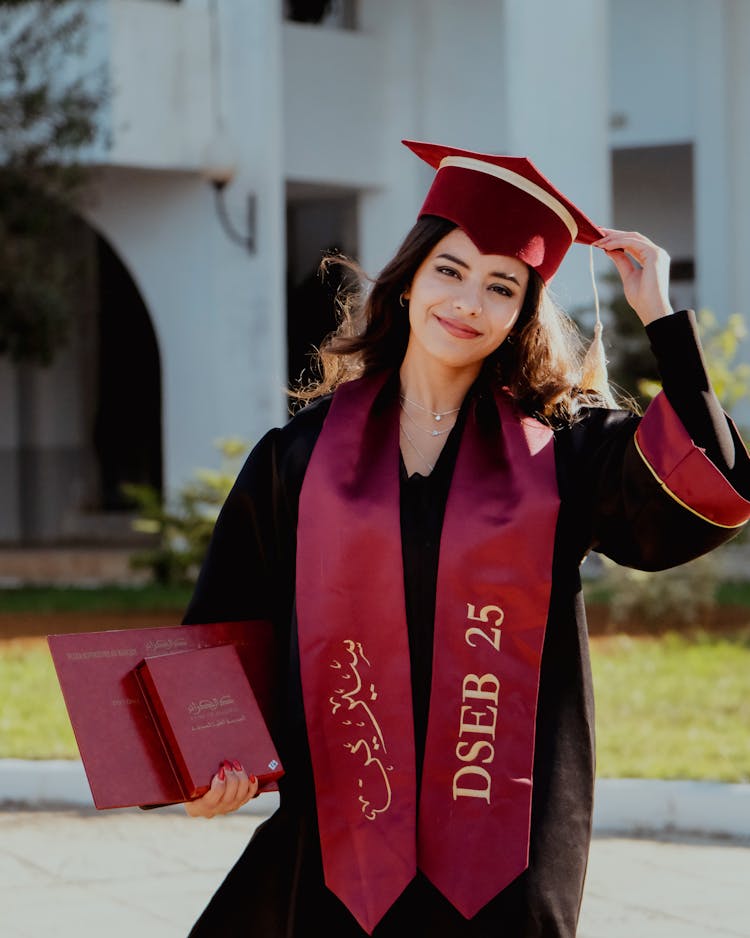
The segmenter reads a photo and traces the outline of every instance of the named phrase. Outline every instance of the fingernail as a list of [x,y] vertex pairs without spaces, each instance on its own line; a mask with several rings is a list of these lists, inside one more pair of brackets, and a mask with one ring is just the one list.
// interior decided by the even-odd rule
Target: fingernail
[[225,781],[225,769],[223,763],[218,773],[218,777],[221,782]]
[[240,762],[236,760],[232,763],[232,764],[235,771],[240,772],[242,771],[242,766]]
[[228,760],[224,760],[222,763],[222,767],[227,771],[232,771],[233,767],[232,763]]
[[251,784],[255,784],[257,781],[257,780],[256,776],[251,774],[249,777],[249,781]]

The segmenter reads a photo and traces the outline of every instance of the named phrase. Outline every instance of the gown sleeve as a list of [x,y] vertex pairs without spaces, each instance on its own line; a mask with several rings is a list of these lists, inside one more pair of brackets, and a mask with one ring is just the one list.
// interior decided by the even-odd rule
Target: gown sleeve
[[667,569],[702,555],[736,535],[750,516],[750,457],[733,423],[721,410],[706,373],[692,312],[682,311],[649,326],[648,332],[664,383],[642,418],[620,411],[591,410],[571,432],[581,527],[588,541],[583,550],[595,549],[621,564],[645,570]]

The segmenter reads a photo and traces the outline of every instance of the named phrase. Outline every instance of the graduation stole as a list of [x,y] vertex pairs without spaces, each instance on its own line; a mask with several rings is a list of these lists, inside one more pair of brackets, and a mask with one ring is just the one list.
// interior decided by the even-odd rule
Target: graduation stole
[[325,881],[369,934],[419,869],[469,919],[528,866],[535,720],[541,656],[550,595],[553,547],[559,503],[551,429],[518,414],[506,394],[496,393],[500,429],[482,429],[470,404],[445,511],[439,559],[431,694],[422,785],[417,808],[410,664],[405,605],[399,505],[399,404],[397,395],[380,394],[390,375],[379,374],[343,384],[337,389],[306,472],[299,504],[296,596],[304,708],[310,745]]

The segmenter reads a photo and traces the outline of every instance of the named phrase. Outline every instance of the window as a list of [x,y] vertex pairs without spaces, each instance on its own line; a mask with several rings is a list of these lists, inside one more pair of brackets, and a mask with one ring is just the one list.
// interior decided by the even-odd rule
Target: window
[[352,30],[357,28],[357,0],[283,0],[284,18],[294,22],[317,24],[331,28]]

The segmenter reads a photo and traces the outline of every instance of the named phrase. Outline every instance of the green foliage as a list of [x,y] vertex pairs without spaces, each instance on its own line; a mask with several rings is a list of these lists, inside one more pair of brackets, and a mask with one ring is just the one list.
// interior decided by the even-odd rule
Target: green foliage
[[[625,299],[618,276],[614,274],[602,278],[612,289],[611,297],[605,305],[607,325],[603,331],[611,383],[644,408],[661,388],[655,360],[651,351],[647,335],[640,321]],[[740,401],[750,396],[750,364],[737,361],[743,340],[747,337],[747,326],[742,314],[734,313],[723,324],[710,309],[701,309],[697,317],[707,370],[717,396],[725,409],[730,410]],[[572,312],[573,318],[584,331],[589,331],[584,321],[589,318],[589,311],[580,309]]]
[[[650,573],[619,567],[604,557],[605,573],[600,584],[609,596],[611,621],[614,626],[637,622],[645,629],[663,630],[665,621],[676,627],[698,624],[705,621],[715,607],[721,568],[714,555],[709,555],[669,571]],[[707,370],[719,400],[727,410],[750,395],[750,365],[737,361],[740,345],[746,334],[744,318],[738,313],[731,316],[722,324],[710,310],[701,310],[698,319]],[[612,306],[615,339],[614,344],[619,350],[612,378],[645,405],[661,390],[646,335],[638,319],[622,298],[616,298]]]
[[50,363],[57,348],[65,341],[75,309],[74,287],[82,262],[70,248],[72,222],[83,197],[87,174],[83,164],[83,151],[98,138],[97,113],[106,95],[104,80],[98,75],[81,74],[79,66],[87,41],[86,4],[80,0],[0,0],[0,353],[15,362]]
[[[738,313],[731,315],[725,324],[720,323],[714,313],[706,309],[699,311],[698,317],[701,339],[708,373],[717,396],[725,409],[730,410],[737,403],[750,395],[750,364],[736,361],[743,340],[747,334],[747,328],[743,316]],[[641,393],[650,399],[660,390],[660,385],[657,381],[641,380],[638,385]]]
[[218,513],[234,482],[239,468],[239,461],[248,448],[247,442],[237,438],[217,440],[216,445],[223,457],[220,470],[198,469],[191,480],[180,489],[172,506],[165,504],[160,494],[152,487],[143,485],[128,485],[123,487],[124,494],[136,504],[140,515],[134,523],[135,530],[156,536],[156,546],[133,555],[132,562],[135,568],[150,570],[155,581],[164,585],[190,584],[194,582],[207,549]]

